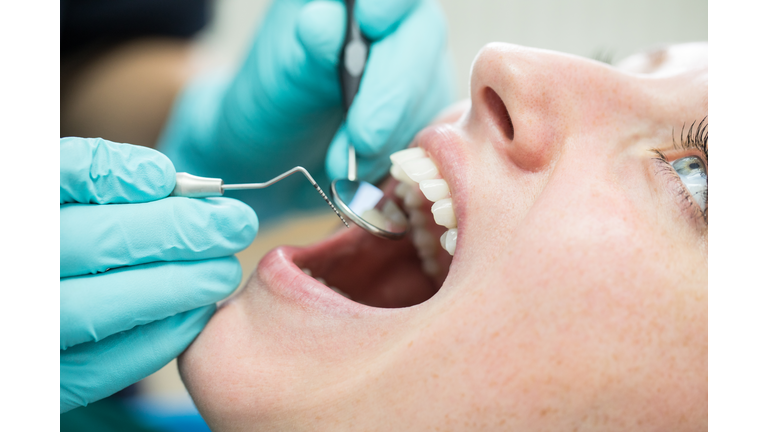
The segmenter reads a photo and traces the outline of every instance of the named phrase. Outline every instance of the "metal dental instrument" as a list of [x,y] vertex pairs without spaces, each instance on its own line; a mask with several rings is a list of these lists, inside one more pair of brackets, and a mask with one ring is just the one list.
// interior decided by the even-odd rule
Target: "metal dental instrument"
[[222,179],[201,177],[182,172],[176,174],[176,184],[170,196],[178,196],[194,198],[198,198],[222,196],[225,190],[236,190],[259,189],[265,188],[297,172],[301,172],[310,182],[345,225],[349,228],[349,225],[309,173],[304,167],[297,166],[264,183],[231,184],[225,185]]
[[[404,238],[409,229],[409,223],[404,213],[395,202],[385,196],[381,190],[372,184],[357,179],[357,171],[355,150],[351,142],[348,148],[348,179],[335,179],[331,185],[331,195],[338,208],[349,219],[372,234],[387,239],[396,240]],[[345,0],[347,15],[347,26],[345,39],[340,56],[339,69],[345,113],[345,117],[359,88],[368,55],[370,43],[362,34],[357,23],[354,19],[354,0]]]

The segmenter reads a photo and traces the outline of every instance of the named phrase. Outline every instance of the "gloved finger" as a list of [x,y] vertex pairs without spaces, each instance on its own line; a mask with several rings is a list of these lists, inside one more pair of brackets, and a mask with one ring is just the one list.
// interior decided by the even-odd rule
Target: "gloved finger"
[[241,281],[242,271],[238,260],[234,256],[200,261],[182,261],[162,263],[152,263],[112,270],[102,274],[60,279],[60,349],[65,349],[86,342],[98,342],[116,333],[223,300],[235,290]]
[[241,201],[225,198],[198,199],[179,197],[171,197],[148,203],[103,205],[69,204],[60,206],[60,277],[64,277],[103,272],[108,269],[159,261],[181,261],[209,259],[231,255],[247,247],[253,240],[258,230],[258,221],[253,210]]
[[[301,1],[281,1],[272,3],[248,57],[217,106],[221,108],[216,115],[225,121],[213,142],[203,141],[195,151],[206,155],[208,164],[223,170],[236,165],[241,169],[253,165],[253,155],[256,150],[260,160],[292,160],[301,165],[312,159],[303,152],[296,153],[295,143],[320,140],[324,136],[331,137],[341,119],[339,82],[336,70],[316,59],[300,41],[298,25],[301,9],[307,5]],[[279,168],[267,166],[278,173]]]
[[[393,130],[389,140],[382,147],[379,153],[372,156],[368,156],[357,154],[357,173],[359,178],[370,182],[375,183],[389,172],[391,164],[389,154],[406,147],[421,128],[425,127],[441,110],[449,103],[447,95],[443,90],[451,85],[452,79],[452,74],[439,74],[430,85],[425,97],[417,104],[413,106],[414,111],[409,122],[401,123]],[[345,122],[339,129],[329,148],[325,163],[325,169],[331,179],[347,178],[349,136],[347,127]],[[443,60],[447,67],[448,57]]]
[[389,34],[395,26],[399,24],[420,0],[391,0],[387,1],[375,0],[358,0],[355,5],[355,16],[364,35],[374,41],[382,38]]
[[[436,74],[434,81],[430,84],[422,99],[416,102],[410,107],[411,111],[407,121],[401,122],[393,129],[388,140],[383,144],[377,153],[367,155],[363,154],[357,157],[358,173],[360,178],[374,183],[388,173],[391,166],[389,155],[408,146],[418,132],[429,124],[444,108],[450,104],[451,99],[445,89],[451,87],[453,82],[453,76],[449,73]],[[444,64],[448,63],[449,58],[445,56]]]
[[180,354],[202,330],[217,308],[211,305],[175,315],[160,321],[136,327],[128,331],[113,335],[101,341],[85,343],[60,351],[60,412],[63,413],[72,409],[104,398],[154,373]]
[[[434,1],[422,1],[415,8],[400,24],[394,32],[371,47],[371,54],[362,79],[360,90],[348,114],[347,125],[349,136],[361,156],[377,156],[394,131],[404,123],[415,123],[411,117],[415,113],[420,114],[420,121],[426,115],[431,119],[438,112],[420,112],[416,109],[423,99],[431,81],[446,71],[437,69],[445,64],[440,59],[445,56],[445,22],[440,9]],[[450,102],[451,96],[446,94],[445,105]],[[443,92],[450,93],[453,86],[448,86]],[[426,124],[419,121],[417,127],[422,127]],[[403,137],[406,142],[413,137]]]
[[296,33],[299,40],[309,56],[316,61],[324,69],[331,72],[335,72],[339,58],[339,54],[344,38],[346,22],[346,13],[343,3],[336,1],[318,0],[310,2],[303,7],[298,17]]
[[160,152],[146,147],[111,142],[100,138],[71,138],[60,138],[60,203],[92,203],[96,204],[142,202],[152,201],[168,196],[175,186],[175,169],[170,160]]
[[347,178],[348,172],[348,164],[349,154],[348,150],[349,142],[346,121],[339,128],[331,143],[326,156],[325,167],[328,177],[332,180],[343,178]]
[[[344,39],[346,28],[346,12],[344,4],[338,1],[317,0],[308,3],[302,8],[297,21],[297,37],[307,51],[308,55],[319,63],[326,70],[335,71],[338,64],[340,50]],[[385,2],[365,0],[355,3],[355,16],[364,34],[374,41],[384,36],[403,19],[419,0],[398,0]]]

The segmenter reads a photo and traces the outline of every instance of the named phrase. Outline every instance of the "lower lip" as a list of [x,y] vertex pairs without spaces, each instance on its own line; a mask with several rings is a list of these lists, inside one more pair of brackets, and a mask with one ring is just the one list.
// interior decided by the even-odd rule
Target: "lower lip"
[[303,309],[327,314],[357,317],[364,315],[392,313],[392,309],[385,309],[366,306],[348,299],[329,288],[303,272],[295,262],[301,263],[312,256],[322,256],[322,250],[328,250],[348,241],[347,236],[368,235],[359,228],[353,227],[351,232],[343,231],[318,244],[304,248],[284,246],[274,249],[262,258],[257,269],[257,273],[262,285],[275,297],[293,304],[299,304]]

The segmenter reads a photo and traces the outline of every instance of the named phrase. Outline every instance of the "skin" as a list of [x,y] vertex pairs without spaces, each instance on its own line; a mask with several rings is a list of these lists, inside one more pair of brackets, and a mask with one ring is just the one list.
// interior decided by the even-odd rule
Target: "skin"
[[[293,256],[295,249],[280,249],[264,258],[243,292],[222,306],[196,341],[180,358],[180,373],[202,415],[214,430],[415,430],[503,430],[680,431],[707,430],[707,218],[650,149],[660,148],[670,160],[696,155],[706,164],[705,154],[678,146],[681,126],[705,118],[708,108],[706,44],[675,45],[664,53],[640,54],[617,68],[574,56],[504,44],[484,46],[472,66],[470,103],[460,104],[416,137],[415,144],[424,147],[451,188],[460,238],[447,277],[415,285],[398,300],[379,300],[379,306],[409,306],[384,308],[365,306],[320,290],[287,266],[279,267],[281,257]],[[410,274],[403,258],[390,258],[386,243],[374,243],[371,236],[343,233],[331,240],[334,246],[299,252],[292,259],[369,304],[377,304],[373,293],[386,293],[385,284],[350,273],[378,259],[394,273]],[[338,264],[317,250],[360,249],[355,266]],[[431,227],[438,236],[445,229]]]

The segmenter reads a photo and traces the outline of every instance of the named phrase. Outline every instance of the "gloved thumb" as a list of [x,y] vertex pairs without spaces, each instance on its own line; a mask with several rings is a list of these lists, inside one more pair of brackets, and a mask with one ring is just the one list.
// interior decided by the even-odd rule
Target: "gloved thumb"
[[160,152],[146,147],[116,143],[99,138],[79,138],[71,137],[60,139],[60,204],[71,203],[84,203],[99,204],[147,202],[167,197],[175,186],[175,168],[169,159]]

